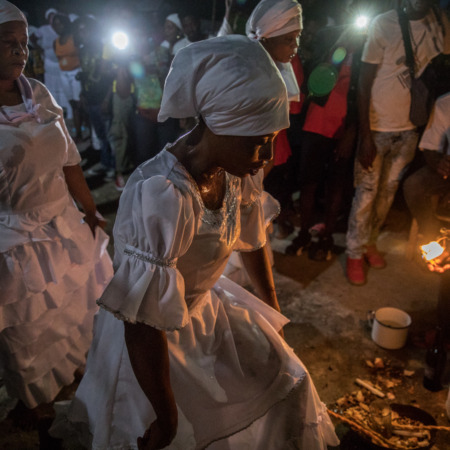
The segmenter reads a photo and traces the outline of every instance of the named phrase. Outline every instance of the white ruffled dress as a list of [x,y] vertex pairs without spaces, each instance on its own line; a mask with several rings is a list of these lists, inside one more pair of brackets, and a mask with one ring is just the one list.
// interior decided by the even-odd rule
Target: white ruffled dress
[[288,319],[233,282],[221,275],[232,250],[248,251],[264,246],[266,238],[266,225],[261,201],[262,175],[242,179],[226,174],[227,188],[222,208],[214,211],[205,208],[195,183],[173,154],[165,149],[154,158],[140,166],[131,176],[122,194],[114,231],[115,243],[114,276],[99,302],[101,309],[96,320],[93,344],[88,357],[87,370],[69,410],[69,420],[87,447],[95,449],[135,449],[137,440],[155,418],[152,406],[140,388],[132,370],[124,339],[123,321],[141,322],[167,332],[171,381],[179,413],[178,433],[168,449],[189,450],[199,449],[220,450],[324,449],[338,443],[333,426],[304,366],[278,332]]
[[63,386],[70,384],[74,378],[74,371],[85,363],[86,355],[92,339],[93,317],[98,309],[96,301],[113,275],[112,264],[106,250],[108,236],[99,229],[95,239],[70,195],[64,178],[63,167],[78,164],[81,158],[64,124],[61,110],[44,86],[35,80],[29,80],[36,105],[35,114],[27,114],[24,104],[11,107],[2,107],[2,117],[21,117],[21,119],[10,123],[3,119],[0,126],[0,374],[11,397],[20,399],[30,408],[52,401]]

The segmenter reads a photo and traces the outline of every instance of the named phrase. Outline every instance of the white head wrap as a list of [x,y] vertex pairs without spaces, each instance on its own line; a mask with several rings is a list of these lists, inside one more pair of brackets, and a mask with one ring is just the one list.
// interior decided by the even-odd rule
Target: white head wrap
[[170,14],[170,15],[166,17],[166,21],[167,20],[171,22],[177,26],[181,31],[182,29],[182,25],[178,14],[174,13],[175,14]]
[[49,15],[52,14],[58,14],[58,11],[57,10],[53,8],[49,8],[45,13],[45,19],[48,20]]
[[21,21],[28,25],[27,20],[25,16],[16,6],[9,2],[5,0],[0,0],[0,24],[12,21]]
[[246,33],[248,37],[259,40],[263,38],[267,38],[279,36],[297,30],[302,29],[302,10],[300,4],[295,0],[261,0],[259,4],[254,9],[246,24]]
[[231,35],[195,42],[177,52],[166,80],[158,120],[162,122],[169,118],[183,118],[201,115],[209,129],[217,135],[258,136],[271,133],[289,127],[287,92],[285,85],[271,58],[260,44],[243,36]]

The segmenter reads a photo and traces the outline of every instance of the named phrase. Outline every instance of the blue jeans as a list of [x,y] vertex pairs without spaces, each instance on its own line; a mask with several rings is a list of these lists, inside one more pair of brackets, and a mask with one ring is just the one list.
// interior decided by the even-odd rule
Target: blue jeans
[[376,156],[372,165],[372,170],[365,170],[357,159],[355,163],[355,193],[349,218],[347,237],[347,255],[351,258],[362,258],[366,245],[372,245],[376,243],[380,229],[384,222],[391,206],[404,170],[414,157],[418,139],[418,134],[416,130],[408,130],[399,132],[372,132],[373,137],[377,152]]

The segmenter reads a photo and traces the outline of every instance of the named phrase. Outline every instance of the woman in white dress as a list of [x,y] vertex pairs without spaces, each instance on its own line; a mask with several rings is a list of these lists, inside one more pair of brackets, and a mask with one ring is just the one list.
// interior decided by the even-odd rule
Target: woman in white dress
[[[99,227],[101,220],[79,165],[80,156],[64,124],[62,111],[44,85],[35,80],[25,78],[22,73],[28,56],[27,41],[27,22],[20,10],[6,0],[0,0],[0,287],[0,373],[10,397],[20,399],[21,404],[32,410],[34,418],[39,420],[46,404],[52,402],[62,387],[73,382],[75,370],[83,366],[92,337],[93,317],[97,309],[95,302],[112,276],[112,263],[106,252],[107,236]],[[84,214],[75,207],[73,197],[83,206]]]
[[[197,127],[138,168],[131,176],[122,194],[114,229],[115,245],[115,275],[99,301],[100,307],[86,371],[69,411],[69,420],[86,447],[97,449],[224,449],[281,450],[301,448],[307,450],[325,449],[338,443],[333,426],[305,367],[280,335],[287,319],[280,314],[270,266],[266,253],[265,219],[261,202],[263,166],[272,156],[272,142],[278,131],[288,126],[288,104],[285,85],[273,62],[259,43],[242,36],[227,36],[194,43],[177,53],[166,81],[159,119],[200,116]],[[257,289],[260,299],[221,275],[232,250],[244,251],[244,261]]]

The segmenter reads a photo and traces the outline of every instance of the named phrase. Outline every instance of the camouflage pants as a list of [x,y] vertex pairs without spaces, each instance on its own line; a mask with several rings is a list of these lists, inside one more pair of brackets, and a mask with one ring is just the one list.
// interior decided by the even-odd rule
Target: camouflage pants
[[357,159],[355,163],[355,193],[349,219],[347,235],[347,255],[351,258],[361,258],[364,252],[364,246],[376,243],[380,229],[384,222],[391,206],[405,168],[410,163],[414,157],[418,139],[418,133],[414,130],[396,132],[372,132],[373,137],[377,152],[375,159],[370,170],[364,170]]

